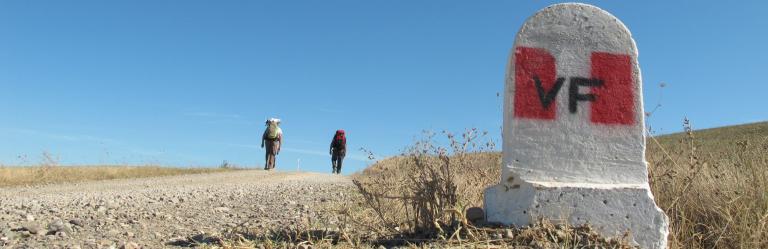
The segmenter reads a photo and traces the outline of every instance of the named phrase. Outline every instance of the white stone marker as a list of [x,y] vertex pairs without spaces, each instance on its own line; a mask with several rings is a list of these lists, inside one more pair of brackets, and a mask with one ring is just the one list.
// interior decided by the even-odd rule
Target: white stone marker
[[503,132],[503,162],[501,183],[485,190],[485,208],[487,221],[521,226],[529,224],[540,217],[573,225],[588,223],[605,236],[618,237],[629,231],[634,242],[644,248],[666,248],[668,229],[667,217],[655,203],[648,182],[648,173],[645,152],[644,117],[640,70],[638,64],[636,46],[627,28],[616,18],[605,11],[591,5],[568,3],[549,6],[528,19],[517,34],[507,67]]

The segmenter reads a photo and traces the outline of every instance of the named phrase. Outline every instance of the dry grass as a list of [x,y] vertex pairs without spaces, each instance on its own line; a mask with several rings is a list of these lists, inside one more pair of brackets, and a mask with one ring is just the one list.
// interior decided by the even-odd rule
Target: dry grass
[[216,172],[228,170],[219,168],[177,168],[153,166],[57,166],[48,164],[48,165],[29,167],[13,167],[0,166],[0,187],[22,186],[85,181],[148,177],[165,176]]
[[221,234],[198,234],[187,238],[184,242],[176,245],[193,247],[234,249],[239,248],[380,248],[511,248],[599,248],[626,249],[633,248],[620,239],[607,239],[600,236],[589,226],[573,227],[567,227],[550,223],[543,220],[529,227],[517,228],[509,228],[487,227],[470,229],[475,237],[462,239],[458,236],[448,239],[370,239],[363,235],[362,231],[327,229],[288,228],[275,230],[240,228]]
[[691,131],[687,121],[685,125],[687,132],[665,136],[655,139],[649,139],[647,157],[650,164],[650,179],[652,190],[660,207],[665,210],[671,221],[670,248],[768,248],[768,122],[699,131]]

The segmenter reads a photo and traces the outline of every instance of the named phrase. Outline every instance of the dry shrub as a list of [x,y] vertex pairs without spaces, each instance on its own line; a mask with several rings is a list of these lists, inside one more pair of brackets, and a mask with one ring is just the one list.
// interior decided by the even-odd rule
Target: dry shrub
[[[384,227],[394,233],[407,233],[417,237],[427,237],[444,236],[457,228],[461,221],[460,217],[467,207],[482,205],[482,189],[499,180],[499,156],[489,153],[496,147],[487,137],[487,132],[480,132],[476,129],[469,129],[458,137],[448,132],[442,132],[447,141],[438,141],[434,133],[426,132],[424,138],[409,148],[399,157],[387,159],[372,166],[364,171],[362,175],[357,175],[354,180],[368,207],[372,208]],[[487,141],[480,142],[483,138]]]

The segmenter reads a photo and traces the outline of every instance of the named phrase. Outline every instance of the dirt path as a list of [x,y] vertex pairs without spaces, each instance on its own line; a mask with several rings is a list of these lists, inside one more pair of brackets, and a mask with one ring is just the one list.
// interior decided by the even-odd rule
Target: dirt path
[[200,233],[214,233],[246,223],[251,227],[266,227],[291,224],[315,215],[314,207],[345,200],[346,196],[340,193],[353,187],[348,177],[315,173],[270,172],[258,170],[249,170],[219,173],[153,178],[117,180],[18,188],[0,188],[0,248],[103,248],[139,245],[143,248],[161,248],[174,246],[171,242]]

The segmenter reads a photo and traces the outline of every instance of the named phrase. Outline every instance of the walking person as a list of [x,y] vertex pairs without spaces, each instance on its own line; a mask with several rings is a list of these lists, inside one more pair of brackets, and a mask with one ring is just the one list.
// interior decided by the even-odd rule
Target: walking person
[[346,141],[345,134],[344,130],[337,130],[334,136],[330,146],[330,153],[332,157],[332,161],[333,173],[340,174],[343,160],[345,156],[346,152]]
[[266,121],[266,128],[263,134],[262,139],[261,147],[264,148],[266,144],[265,166],[264,170],[270,170],[275,168],[276,161],[276,157],[279,153],[281,148],[283,135],[280,126],[279,128],[280,120],[281,119],[271,118]]

